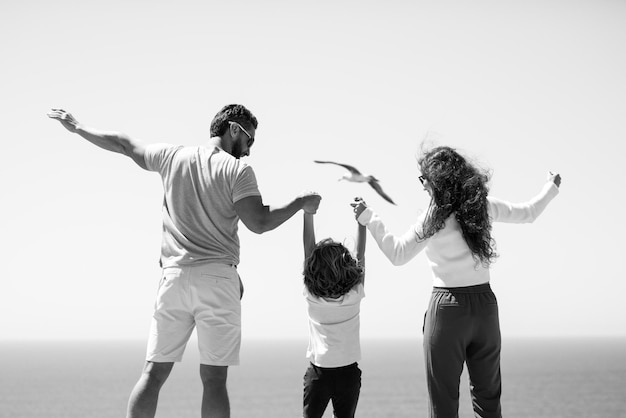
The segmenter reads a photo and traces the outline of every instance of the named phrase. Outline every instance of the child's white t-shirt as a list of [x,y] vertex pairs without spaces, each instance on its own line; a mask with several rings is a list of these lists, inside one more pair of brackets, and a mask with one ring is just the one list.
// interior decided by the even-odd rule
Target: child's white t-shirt
[[309,323],[309,345],[307,351],[307,356],[314,365],[328,368],[345,366],[361,360],[360,337],[360,303],[365,295],[363,283],[361,283],[339,298],[335,299],[318,297],[310,293],[305,285],[304,293],[307,303]]

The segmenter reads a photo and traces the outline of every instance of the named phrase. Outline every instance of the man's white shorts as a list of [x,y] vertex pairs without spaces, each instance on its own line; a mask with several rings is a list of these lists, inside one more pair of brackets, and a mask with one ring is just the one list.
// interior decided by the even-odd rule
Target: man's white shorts
[[164,268],[156,300],[147,349],[147,360],[155,362],[177,362],[181,361],[185,347],[195,326],[197,330],[201,364],[220,366],[238,365],[241,340],[241,324],[240,283],[236,268],[232,265],[212,263],[193,266],[171,267]]

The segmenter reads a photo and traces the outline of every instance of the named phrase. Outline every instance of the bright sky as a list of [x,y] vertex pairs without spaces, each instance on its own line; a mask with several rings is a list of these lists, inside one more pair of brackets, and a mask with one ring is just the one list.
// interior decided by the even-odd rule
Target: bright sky
[[[161,190],[159,175],[141,170],[130,159],[98,149],[45,116],[50,107],[64,107],[82,123],[99,129],[118,130],[149,143],[203,144],[208,138],[211,118],[225,103],[245,103],[259,118],[257,141],[247,162],[254,167],[266,204],[284,204],[303,190],[316,190],[324,196],[316,221],[318,239],[329,236],[353,246],[356,227],[348,202],[361,195],[398,235],[405,231],[429,202],[418,182],[415,156],[424,138],[459,148],[493,171],[491,194],[512,201],[525,201],[540,191],[549,169],[563,174],[561,193],[533,225],[494,225],[500,257],[492,269],[492,285],[499,299],[503,336],[626,336],[626,273],[623,262],[626,222],[623,216],[626,139],[626,3],[619,1],[402,1],[186,1],[100,2],[26,0],[0,6],[0,106],[3,161],[0,167],[3,195],[1,209],[4,288],[0,293],[0,339],[146,339],[159,273]],[[244,338],[306,338],[307,328],[302,288],[302,215],[298,214],[279,229],[258,237],[241,226],[242,258],[239,270],[247,288],[243,303]],[[368,236],[366,293],[361,312],[362,338],[419,337],[432,283],[424,254],[403,267],[393,267]],[[366,185],[338,182],[342,169],[312,163],[315,158],[349,163],[376,176],[398,206],[387,204]]]

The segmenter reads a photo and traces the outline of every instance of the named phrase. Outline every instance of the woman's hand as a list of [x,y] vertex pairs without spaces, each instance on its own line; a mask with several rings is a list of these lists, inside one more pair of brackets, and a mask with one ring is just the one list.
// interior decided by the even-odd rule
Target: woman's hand
[[552,181],[557,187],[559,187],[561,183],[561,178],[560,174],[549,171],[548,177],[548,181]]

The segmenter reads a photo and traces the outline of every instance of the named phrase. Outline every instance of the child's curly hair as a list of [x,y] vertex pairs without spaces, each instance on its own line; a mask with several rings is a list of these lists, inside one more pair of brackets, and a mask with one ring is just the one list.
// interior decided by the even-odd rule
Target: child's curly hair
[[350,252],[345,246],[328,238],[317,243],[310,256],[305,260],[303,273],[305,285],[311,294],[320,297],[333,298],[337,298],[345,294],[362,281],[364,270]]

